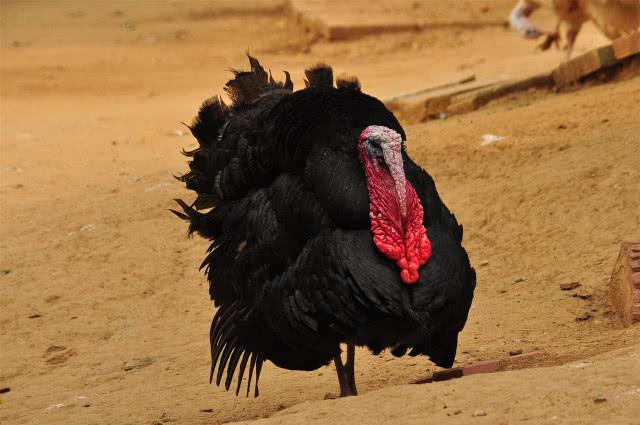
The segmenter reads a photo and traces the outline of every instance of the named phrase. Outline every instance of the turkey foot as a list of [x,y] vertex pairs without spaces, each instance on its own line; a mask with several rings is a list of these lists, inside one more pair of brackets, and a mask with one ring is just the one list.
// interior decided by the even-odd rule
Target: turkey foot
[[354,372],[355,354],[355,346],[352,344],[347,344],[347,358],[344,364],[342,363],[342,359],[340,355],[334,357],[334,361],[338,377],[340,388],[340,397],[353,396],[357,395]]

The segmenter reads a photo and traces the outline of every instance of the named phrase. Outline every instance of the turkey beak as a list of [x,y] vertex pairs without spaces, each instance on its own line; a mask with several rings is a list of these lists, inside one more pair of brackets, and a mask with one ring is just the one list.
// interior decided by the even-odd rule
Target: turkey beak
[[401,151],[401,143],[393,141],[391,142],[381,144],[384,159],[395,185],[397,199],[401,215],[404,219],[406,215],[406,184]]

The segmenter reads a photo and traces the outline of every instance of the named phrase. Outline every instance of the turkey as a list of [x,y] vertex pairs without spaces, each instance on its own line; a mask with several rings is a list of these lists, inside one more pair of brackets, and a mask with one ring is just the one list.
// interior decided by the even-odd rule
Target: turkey
[[[172,211],[190,224],[188,230],[212,241],[202,266],[208,278],[210,295],[217,309],[210,328],[211,364],[210,380],[230,390],[236,377],[236,396],[247,372],[246,394],[259,394],[258,381],[265,360],[285,369],[311,371],[335,361],[341,396],[357,395],[354,374],[354,346],[367,346],[375,355],[388,348],[395,355],[426,355],[439,366],[450,367],[455,359],[458,336],[466,321],[475,285],[475,272],[461,243],[464,231],[442,201],[430,176],[410,159],[405,148],[405,133],[393,114],[378,100],[363,93],[356,78],[338,79],[334,88],[332,68],[321,63],[305,71],[307,88],[295,92],[288,72],[284,82],[278,82],[249,54],[250,71],[236,71],[224,89],[233,103],[227,105],[217,96],[204,102],[190,128],[200,147],[188,152],[190,172],[178,178],[197,195],[191,205],[176,199],[182,211]],[[341,344],[346,344],[346,361],[342,363]]]

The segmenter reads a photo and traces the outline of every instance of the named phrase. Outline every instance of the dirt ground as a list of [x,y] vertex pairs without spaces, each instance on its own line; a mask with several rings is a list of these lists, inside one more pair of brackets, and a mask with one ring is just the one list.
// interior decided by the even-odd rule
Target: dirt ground
[[[621,241],[640,238],[640,77],[562,93],[534,91],[509,96],[472,113],[407,127],[409,152],[435,179],[441,195],[465,227],[465,244],[479,275],[476,296],[467,326],[461,335],[457,365],[506,356],[510,350],[543,350],[548,354],[536,367],[427,385],[406,385],[408,381],[436,369],[427,359],[380,357],[358,349],[356,365],[360,397],[325,401],[324,396],[338,389],[332,366],[309,373],[285,371],[266,364],[259,399],[238,398],[208,383],[209,358],[208,333],[213,310],[199,266],[207,243],[186,237],[185,224],[167,212],[174,198],[191,196],[171,177],[187,168],[179,149],[195,145],[180,122],[189,122],[204,98],[220,93],[230,68],[244,67],[247,48],[276,74],[287,68],[300,88],[304,67],[324,59],[337,71],[358,75],[366,92],[384,98],[441,83],[473,71],[478,78],[517,77],[551,69],[563,59],[563,51],[537,52],[533,43],[504,28],[453,28],[375,36],[334,43],[319,41],[288,21],[280,6],[262,0],[236,4],[227,0],[212,2],[1,1],[0,302],[0,387],[11,389],[0,396],[0,422],[6,424],[217,424],[271,417],[264,423],[432,423],[631,424],[640,414],[640,327],[620,328],[608,302],[607,285]],[[578,38],[576,54],[608,42],[589,25]],[[482,134],[506,136],[500,141],[481,147]],[[561,292],[559,284],[579,280],[581,288]]]

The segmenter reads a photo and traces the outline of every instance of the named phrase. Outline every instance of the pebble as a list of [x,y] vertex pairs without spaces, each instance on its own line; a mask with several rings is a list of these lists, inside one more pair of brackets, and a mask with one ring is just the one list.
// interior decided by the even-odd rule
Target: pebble
[[593,403],[601,403],[607,401],[607,399],[604,395],[600,394],[596,396],[593,401],[595,402]]
[[481,410],[478,410],[472,413],[472,417],[480,417],[487,416],[487,413],[485,411]]
[[447,416],[458,415],[463,412],[459,409],[456,410],[452,412],[448,413],[447,412]]
[[581,286],[581,283],[576,281],[572,282],[566,283],[561,283],[559,286],[561,290],[565,290],[566,291],[575,289]]
[[485,261],[487,260],[480,262],[479,266],[480,265],[481,266],[485,266],[489,265],[489,261]]
[[509,355],[512,356],[514,356],[519,355],[523,353],[523,349],[519,348],[517,349],[516,349],[509,351]]
[[524,277],[517,277],[513,279],[513,283],[518,283],[527,282],[528,280],[528,278]]
[[11,391],[11,388],[9,387],[2,387],[4,388],[0,388],[0,394],[4,394],[7,393]]

